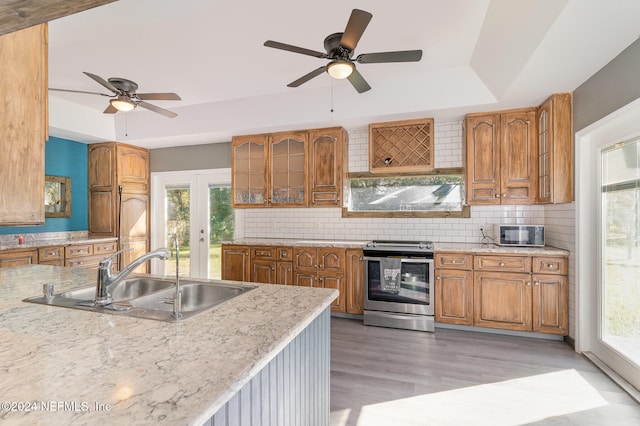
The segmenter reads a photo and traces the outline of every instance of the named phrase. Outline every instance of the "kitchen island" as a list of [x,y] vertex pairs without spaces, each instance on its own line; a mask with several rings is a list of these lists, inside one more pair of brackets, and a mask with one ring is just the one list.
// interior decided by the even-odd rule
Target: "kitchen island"
[[36,265],[0,270],[0,379],[2,383],[0,421],[4,424],[203,424],[215,419],[215,424],[274,424],[282,421],[294,424],[329,424],[329,306],[338,294],[336,290],[273,285],[262,285],[195,317],[176,323],[169,323],[23,302],[24,298],[41,294],[43,283],[56,283],[56,292],[79,286],[95,284],[95,270]]

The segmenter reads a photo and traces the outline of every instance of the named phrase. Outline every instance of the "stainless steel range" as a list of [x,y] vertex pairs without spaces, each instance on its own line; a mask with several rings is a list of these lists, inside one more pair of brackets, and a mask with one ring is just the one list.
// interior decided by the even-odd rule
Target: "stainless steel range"
[[364,276],[365,280],[364,324],[369,325],[427,331],[434,331],[434,256],[433,243],[428,241],[371,241],[363,247],[365,266]]

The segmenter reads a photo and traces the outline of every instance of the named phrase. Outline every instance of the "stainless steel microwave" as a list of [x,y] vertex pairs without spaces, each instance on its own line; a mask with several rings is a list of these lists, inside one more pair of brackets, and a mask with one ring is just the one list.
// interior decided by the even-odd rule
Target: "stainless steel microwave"
[[494,229],[495,231],[495,243],[501,246],[519,246],[542,247],[545,245],[545,231],[543,225],[496,225]]

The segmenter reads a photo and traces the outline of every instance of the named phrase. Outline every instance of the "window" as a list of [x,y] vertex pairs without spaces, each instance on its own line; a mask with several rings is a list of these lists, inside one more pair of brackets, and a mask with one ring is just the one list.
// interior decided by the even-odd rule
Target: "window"
[[344,216],[381,216],[388,217],[392,216],[419,217],[468,217],[469,209],[464,206],[464,177],[460,175],[397,176],[388,176],[380,177],[372,176],[353,178],[349,179],[349,201]]

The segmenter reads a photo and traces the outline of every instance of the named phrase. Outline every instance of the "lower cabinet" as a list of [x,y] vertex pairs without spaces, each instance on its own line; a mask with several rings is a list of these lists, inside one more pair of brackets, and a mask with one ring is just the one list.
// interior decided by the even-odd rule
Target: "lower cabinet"
[[10,267],[30,265],[38,263],[38,251],[35,249],[17,249],[13,250],[8,250],[0,252],[0,268],[5,267]]
[[436,271],[435,306],[435,318],[437,322],[521,331],[529,331],[564,335],[568,334],[568,299],[567,258],[560,256],[530,256],[478,255],[455,253],[436,253],[435,258]]
[[77,267],[89,269],[93,269],[98,268],[100,261],[106,258],[116,252],[117,243],[114,240],[113,242],[99,243],[87,243],[70,245],[65,247],[65,266],[70,267]]
[[54,246],[50,247],[43,247],[38,249],[38,264],[50,265],[53,266],[64,266],[65,260],[65,252],[63,246]]
[[364,265],[362,250],[331,247],[283,246],[252,246],[229,244],[222,244],[222,279],[264,283],[338,289],[339,295],[331,306],[332,312],[363,314],[364,293],[363,282]]

